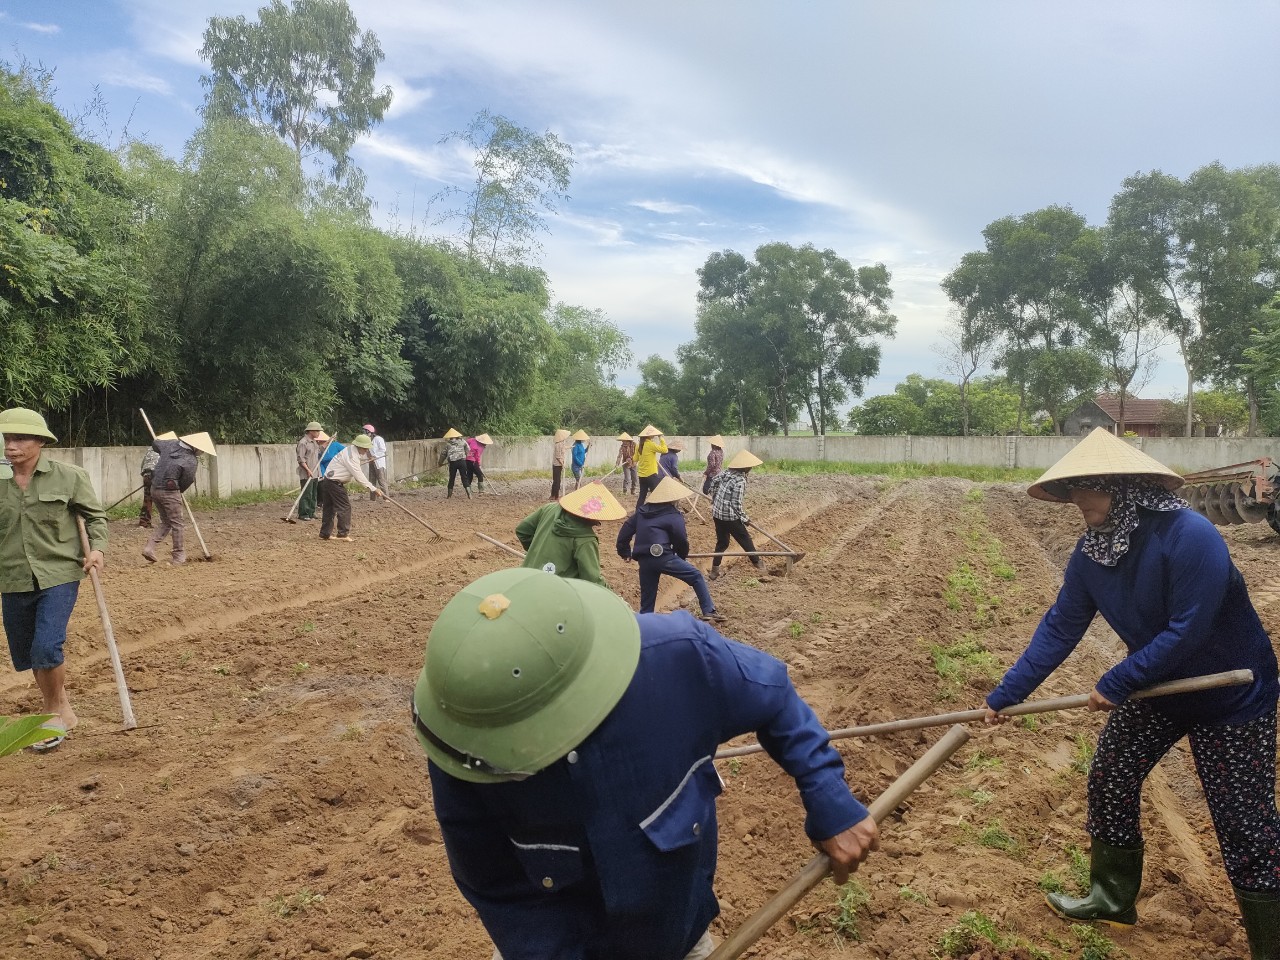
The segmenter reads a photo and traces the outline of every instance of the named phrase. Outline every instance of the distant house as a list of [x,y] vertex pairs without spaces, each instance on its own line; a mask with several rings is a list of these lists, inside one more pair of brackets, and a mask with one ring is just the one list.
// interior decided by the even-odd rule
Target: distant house
[[[1161,399],[1149,400],[1128,396],[1125,400],[1124,420],[1126,432],[1142,437],[1164,437],[1183,434],[1173,423],[1176,419],[1175,407],[1170,401]],[[1120,416],[1120,399],[1117,395],[1099,394],[1092,400],[1085,401],[1068,415],[1063,422],[1063,434],[1069,436],[1086,434],[1098,427],[1104,427],[1113,433],[1117,433]]]

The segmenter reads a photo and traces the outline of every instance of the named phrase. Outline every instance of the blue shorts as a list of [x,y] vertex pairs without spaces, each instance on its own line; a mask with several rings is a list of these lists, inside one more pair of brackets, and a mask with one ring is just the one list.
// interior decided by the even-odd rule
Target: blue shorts
[[67,583],[35,591],[3,594],[0,598],[0,608],[13,664],[16,671],[53,669],[64,662],[63,649],[68,623],[77,599],[80,581]]

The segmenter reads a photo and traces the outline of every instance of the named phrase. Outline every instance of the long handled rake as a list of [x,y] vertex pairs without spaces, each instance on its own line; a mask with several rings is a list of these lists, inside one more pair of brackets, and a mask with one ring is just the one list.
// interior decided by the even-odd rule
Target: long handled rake
[[[192,510],[183,492],[179,491],[182,502],[199,542],[205,561],[212,562],[213,558],[206,544]],[[139,408],[140,413],[153,440],[156,440],[156,433],[144,410]]]
[[[100,578],[96,568],[90,568],[90,577],[93,585],[99,613],[107,643],[122,711],[123,729],[128,730],[136,728],[137,723],[132,710],[129,694]],[[83,518],[76,516],[82,549],[86,559],[92,553]]]

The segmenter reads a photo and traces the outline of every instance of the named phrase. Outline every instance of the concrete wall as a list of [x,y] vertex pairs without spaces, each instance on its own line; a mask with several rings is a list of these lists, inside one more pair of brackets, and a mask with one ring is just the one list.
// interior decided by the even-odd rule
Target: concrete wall
[[[1046,469],[1072,448],[1079,437],[917,437],[911,436],[725,437],[726,460],[745,447],[766,461],[784,459],[866,463],[951,463],[996,468]],[[201,457],[195,492],[225,498],[244,491],[298,487],[293,445],[219,445],[217,458]],[[1135,438],[1129,442],[1181,473],[1197,471],[1280,454],[1280,438]],[[67,448],[45,447],[45,455],[85,468],[105,504],[112,503],[140,484],[139,468],[145,447]],[[549,471],[554,443],[550,437],[497,437],[482,459],[487,472]],[[391,479],[427,478],[446,472],[437,464],[445,445],[443,440],[413,440],[388,443],[388,466]],[[587,459],[588,468],[613,468],[620,442],[611,437],[594,438]],[[705,437],[668,437],[683,446],[681,460],[705,460],[709,447]]]

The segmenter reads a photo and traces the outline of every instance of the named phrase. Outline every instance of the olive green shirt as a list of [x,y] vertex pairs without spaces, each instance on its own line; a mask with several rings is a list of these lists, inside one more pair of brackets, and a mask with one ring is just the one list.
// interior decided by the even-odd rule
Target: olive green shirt
[[76,522],[77,513],[85,519],[91,549],[106,552],[108,536],[106,514],[86,472],[80,468],[41,456],[25,492],[11,479],[0,479],[0,593],[29,592],[83,579],[83,553]]

